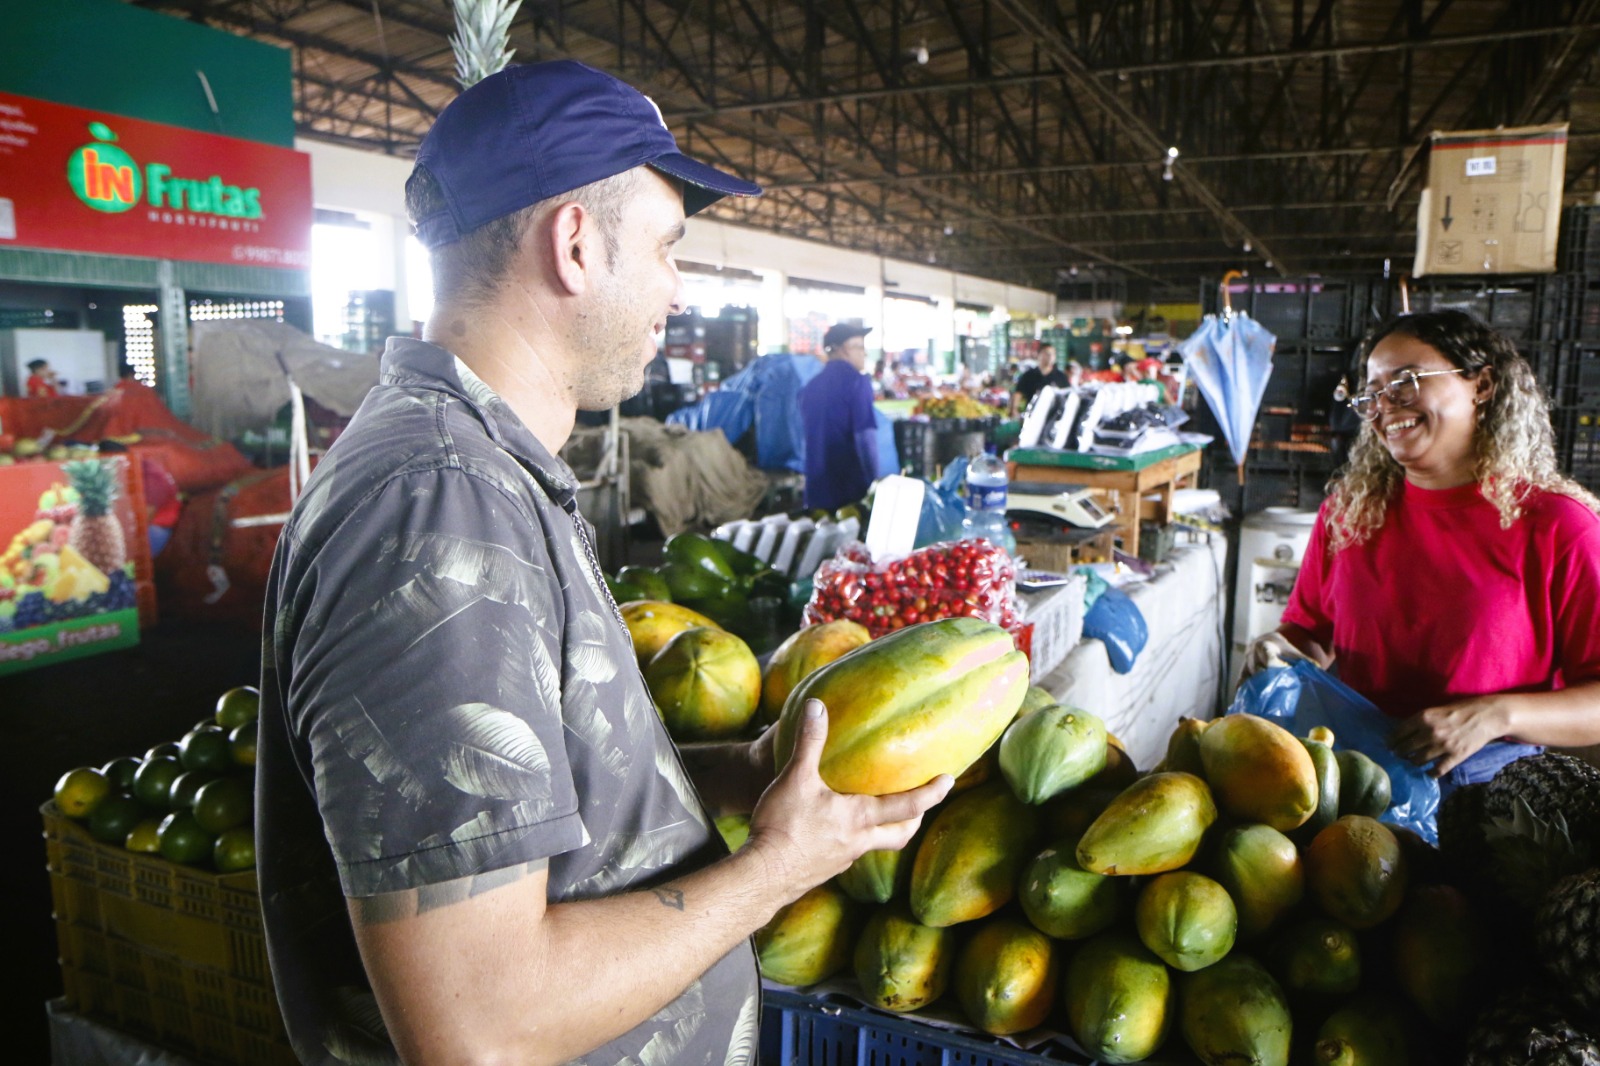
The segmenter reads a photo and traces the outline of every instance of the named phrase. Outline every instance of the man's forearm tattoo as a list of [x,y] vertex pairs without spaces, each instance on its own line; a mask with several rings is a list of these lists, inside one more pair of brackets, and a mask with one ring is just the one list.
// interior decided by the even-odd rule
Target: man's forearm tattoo
[[652,889],[653,893],[661,904],[683,912],[685,900],[683,891],[676,889],[663,887]]

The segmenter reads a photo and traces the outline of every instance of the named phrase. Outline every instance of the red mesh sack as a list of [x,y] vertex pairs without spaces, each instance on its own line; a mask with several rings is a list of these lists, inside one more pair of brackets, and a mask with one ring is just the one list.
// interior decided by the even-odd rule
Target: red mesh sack
[[1015,563],[1005,550],[984,539],[934,543],[892,563],[873,564],[864,544],[851,542],[822,564],[814,577],[813,593],[802,615],[805,626],[846,618],[865,626],[875,638],[903,626],[948,617],[977,617],[1016,632],[1020,624],[1015,585]]

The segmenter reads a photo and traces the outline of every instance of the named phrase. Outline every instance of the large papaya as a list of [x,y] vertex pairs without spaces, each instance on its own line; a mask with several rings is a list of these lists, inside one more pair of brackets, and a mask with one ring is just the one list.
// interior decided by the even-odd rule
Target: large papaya
[[1304,853],[1307,886],[1312,897],[1325,914],[1358,930],[1371,929],[1394,914],[1404,900],[1409,870],[1399,842],[1386,826],[1366,816],[1351,815],[1342,817],[1318,834]]
[[1263,966],[1249,955],[1235,954],[1207,968],[1183,976],[1180,981],[1181,1031],[1192,1051],[1207,1066],[1288,1066],[1293,1023],[1283,990]]
[[743,640],[731,633],[716,628],[696,627],[675,635],[646,665],[643,672],[649,691],[673,739],[679,742],[724,739],[740,733],[753,717],[760,694],[760,668],[757,659]]
[[1192,871],[1183,870],[1161,874],[1143,887],[1135,908],[1135,925],[1141,941],[1168,965],[1180,971],[1191,972],[1211,965],[1227,955],[1234,945],[1237,927],[1236,909],[1226,890],[1216,881]]
[[1170,736],[1164,758],[1155,768],[1157,772],[1183,772],[1203,776],[1203,764],[1200,756],[1199,739],[1211,722],[1182,716]]
[[701,613],[671,602],[651,600],[638,600],[620,604],[619,609],[632,641],[641,670],[671,638],[688,629],[697,627],[720,628],[715,622]]
[[1200,737],[1199,746],[1206,779],[1214,792],[1218,808],[1241,820],[1263,823],[1285,832],[1304,824],[1316,810],[1319,797],[1316,770],[1310,754],[1297,738],[1283,728],[1263,718],[1246,714],[1233,714],[1212,722]]
[[1091,936],[1110,926],[1125,911],[1124,881],[1083,870],[1075,858],[1076,840],[1069,840],[1043,850],[1028,863],[1019,882],[1018,898],[1023,911],[1031,923],[1047,935],[1061,939],[1078,939]]
[[1015,798],[1004,783],[993,781],[948,800],[938,812],[917,849],[913,865],[909,897],[912,911],[924,925],[943,927],[984,917],[1008,903],[1013,897],[1021,866],[1031,857],[1037,819],[1032,809]]
[[1165,1041],[1176,1009],[1176,991],[1168,968],[1130,933],[1112,929],[1087,941],[1068,964],[1062,990],[1069,1027],[1077,1042],[1099,1061],[1116,1064],[1139,1062],[1153,1055]]
[[1304,895],[1304,873],[1301,855],[1289,837],[1266,825],[1253,824],[1231,827],[1218,838],[1208,863],[1208,872],[1227,889],[1234,901],[1239,914],[1239,938],[1247,940],[1260,936],[1276,924],[1280,918],[1300,903]]
[[1079,842],[1076,853],[1079,864],[1087,871],[1105,874],[1130,875],[1159,873],[1183,867],[1193,858],[1206,831],[1217,818],[1217,810],[1206,783],[1194,775],[1179,773],[1160,773],[1140,778],[1120,794],[1092,823]]
[[804,628],[793,634],[774,650],[764,675],[760,709],[760,720],[765,723],[776,721],[790,693],[799,682],[820,667],[871,641],[871,634],[865,627],[853,621],[842,619]]
[[1350,995],[1359,987],[1362,973],[1362,959],[1356,932],[1343,924],[1321,916],[1309,916],[1289,924],[1273,941],[1266,957],[1268,967],[1292,999],[1326,1003]]
[[1039,804],[1090,779],[1104,768],[1108,746],[1104,721],[1089,712],[1063,705],[1056,705],[1019,717],[1007,727],[999,742],[999,768],[1017,797],[1030,804]]
[[985,924],[966,942],[957,963],[954,981],[958,1000],[971,1023],[993,1035],[1006,1035],[1036,1028],[1045,1020],[1056,994],[1058,961],[1053,940],[1031,927],[1009,918],[997,918]]
[[861,908],[835,887],[826,883],[813,888],[777,912],[767,925],[755,934],[755,944],[762,974],[774,981],[788,985],[807,986],[824,980],[849,964],[861,916]]
[[1409,1066],[1413,1062],[1407,1020],[1392,1002],[1372,993],[1357,997],[1332,1013],[1318,1030],[1311,1060],[1318,1066]]
[[864,903],[886,903],[906,887],[915,853],[914,844],[895,850],[882,849],[865,852],[836,878],[839,887],[852,898]]
[[1427,885],[1414,888],[1393,923],[1392,938],[1395,976],[1401,989],[1435,1027],[1446,1032],[1459,1032],[1472,1014],[1485,983],[1485,961],[1490,957],[1487,934],[1464,893],[1449,885]]
[[1028,683],[1028,662],[1006,630],[989,622],[963,617],[916,624],[892,632],[825,665],[801,681],[791,693],[778,722],[775,752],[777,766],[784,767],[793,751],[808,698],[819,698],[827,708],[829,728],[820,766],[821,778],[836,792],[880,795],[908,790],[946,773],[958,777],[998,739],[1022,702]]
[[1043,688],[1036,686],[1030,686],[1027,690],[1022,704],[1018,712],[1018,718],[1038,710],[1055,705],[1057,701],[1053,695]]
[[631,565],[622,567],[617,574],[617,579],[622,582],[633,585],[644,592],[643,599],[665,602],[671,602],[670,589],[665,580],[654,570],[643,566]]
[[943,996],[956,953],[954,933],[947,929],[929,927],[918,922],[902,902],[879,908],[869,919],[858,940],[854,955],[854,967],[863,997],[870,1004],[881,1009],[902,1012],[914,1011]]
[[670,536],[663,545],[662,556],[666,565],[675,564],[702,571],[724,584],[734,584],[738,576],[725,557],[724,549],[713,538],[694,531],[687,531]]
[[1312,733],[1326,733],[1327,740],[1314,736],[1300,739],[1311,758],[1315,769],[1318,792],[1317,805],[1309,819],[1293,831],[1297,844],[1308,844],[1317,833],[1337,819],[1340,813],[1340,764],[1331,745],[1332,734],[1324,730],[1313,730]]
[[1364,753],[1353,749],[1346,749],[1335,752],[1340,769],[1339,815],[1355,814],[1378,819],[1387,809],[1391,803],[1392,784],[1387,771]]

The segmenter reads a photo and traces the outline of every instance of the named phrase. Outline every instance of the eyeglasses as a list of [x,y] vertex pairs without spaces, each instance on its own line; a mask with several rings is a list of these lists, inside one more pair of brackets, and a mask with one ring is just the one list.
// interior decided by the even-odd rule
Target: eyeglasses
[[1422,379],[1442,375],[1466,374],[1470,371],[1459,369],[1429,371],[1420,373],[1410,370],[1401,371],[1389,384],[1380,389],[1365,391],[1348,400],[1349,405],[1362,420],[1374,421],[1379,415],[1378,400],[1381,396],[1392,407],[1408,407],[1415,403],[1419,394],[1419,383]]

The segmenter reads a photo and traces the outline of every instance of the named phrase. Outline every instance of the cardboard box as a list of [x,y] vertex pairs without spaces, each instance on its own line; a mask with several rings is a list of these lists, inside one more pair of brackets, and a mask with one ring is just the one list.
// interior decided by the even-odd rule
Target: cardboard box
[[1418,238],[1413,275],[1543,273],[1554,272],[1564,183],[1567,125],[1556,125],[1432,134],[1426,183],[1419,206]]

